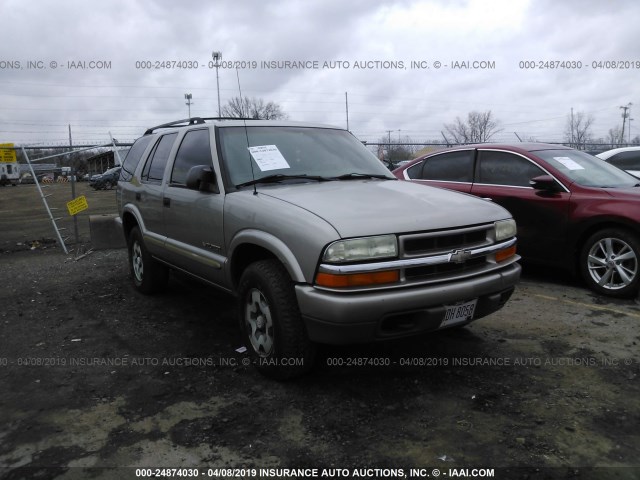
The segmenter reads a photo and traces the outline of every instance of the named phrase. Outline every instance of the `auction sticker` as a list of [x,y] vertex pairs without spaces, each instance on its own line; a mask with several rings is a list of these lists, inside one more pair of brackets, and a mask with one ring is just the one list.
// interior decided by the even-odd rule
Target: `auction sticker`
[[263,146],[256,146],[248,148],[251,154],[261,171],[267,171],[281,169],[288,169],[290,166],[280,152],[276,145],[265,145]]

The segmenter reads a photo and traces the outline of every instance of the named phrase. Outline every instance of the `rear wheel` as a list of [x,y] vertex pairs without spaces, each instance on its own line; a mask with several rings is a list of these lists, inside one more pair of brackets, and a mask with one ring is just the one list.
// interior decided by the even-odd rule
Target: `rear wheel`
[[300,313],[291,278],[281,263],[276,260],[263,260],[251,264],[242,275],[239,286],[239,317],[241,330],[247,343],[247,348],[257,369],[266,376],[280,380],[293,378],[302,375],[311,369],[315,354],[315,345],[309,341]]
[[600,231],[591,236],[585,243],[581,252],[580,265],[582,275],[590,288],[599,293],[610,296],[619,297],[630,297],[637,294],[640,275],[640,243],[635,235],[625,230],[617,228],[612,228]]
[[162,290],[166,286],[168,279],[168,268],[162,264],[153,259],[147,250],[143,240],[142,235],[137,226],[132,228],[128,240],[128,246],[130,270],[136,289],[143,293],[148,294]]

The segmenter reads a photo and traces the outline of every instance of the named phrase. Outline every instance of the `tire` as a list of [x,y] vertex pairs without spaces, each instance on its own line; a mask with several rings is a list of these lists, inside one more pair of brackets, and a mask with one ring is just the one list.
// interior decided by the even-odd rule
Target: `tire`
[[130,232],[128,240],[129,266],[134,285],[137,290],[145,294],[151,294],[162,290],[166,287],[169,272],[167,267],[153,259],[146,248],[139,227],[135,226]]
[[256,368],[267,377],[282,380],[294,378],[304,374],[312,368],[316,350],[315,346],[309,339],[301,317],[292,281],[287,271],[278,260],[261,260],[248,266],[242,275],[238,289],[239,309],[239,322],[248,351]]
[[640,275],[640,243],[637,236],[623,229],[615,228],[601,230],[588,238],[582,249],[580,257],[580,269],[583,277],[590,288],[598,293],[609,296],[622,298],[635,296],[638,292]]

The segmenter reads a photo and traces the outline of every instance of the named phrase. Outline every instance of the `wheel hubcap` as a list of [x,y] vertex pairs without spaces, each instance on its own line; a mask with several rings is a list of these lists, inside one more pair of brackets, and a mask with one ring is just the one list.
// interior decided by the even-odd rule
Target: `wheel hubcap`
[[268,356],[272,351],[274,344],[274,335],[272,317],[270,311],[269,305],[264,296],[258,289],[251,289],[247,296],[245,308],[245,323],[250,342],[255,352],[262,357]]
[[143,264],[141,247],[139,242],[135,241],[132,248],[132,262],[133,270],[135,277],[138,282],[142,282],[143,278],[143,274],[144,268]]
[[638,270],[638,260],[636,254],[631,246],[624,241],[618,238],[604,238],[593,245],[589,252],[588,259],[588,268],[590,276],[597,284],[606,289],[611,290],[618,290],[626,287],[632,283],[636,277]]

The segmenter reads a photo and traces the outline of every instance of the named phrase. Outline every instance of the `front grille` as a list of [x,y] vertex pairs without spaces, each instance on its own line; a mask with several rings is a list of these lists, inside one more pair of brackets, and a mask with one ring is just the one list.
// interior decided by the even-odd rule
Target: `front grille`
[[493,243],[493,233],[494,229],[493,224],[458,229],[403,235],[399,237],[400,253],[400,258],[412,258],[418,256],[434,255],[446,253],[457,250],[482,247]]
[[[426,258],[437,255],[446,255],[487,246],[494,244],[494,227],[492,223],[478,226],[456,229],[403,235],[399,237],[399,257],[403,259]],[[486,266],[496,267],[493,261],[490,266],[486,255],[457,262],[453,259],[446,263],[439,263],[435,265],[427,265],[404,268],[403,277],[406,282],[431,282],[444,281],[462,276],[469,276],[484,271]]]
[[450,250],[467,248],[479,246],[487,243],[487,231],[484,229],[453,233],[448,233],[444,232],[444,235],[438,236],[417,236],[405,237],[404,242],[404,252],[407,256],[420,255],[427,253],[438,253]]
[[466,272],[482,267],[486,262],[486,257],[479,257],[477,258],[471,259],[461,264],[451,263],[429,266],[409,268],[405,269],[405,276],[407,280],[414,280],[439,276],[440,275],[447,275]]

